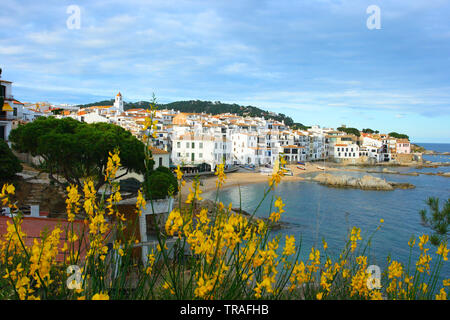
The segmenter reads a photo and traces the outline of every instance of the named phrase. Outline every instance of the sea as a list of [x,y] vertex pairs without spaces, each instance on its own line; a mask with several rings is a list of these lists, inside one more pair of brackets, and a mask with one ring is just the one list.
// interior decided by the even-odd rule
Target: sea
[[[265,199],[255,214],[260,217],[268,217],[273,210],[273,202],[279,195],[286,205],[281,221],[288,223],[287,227],[272,232],[272,236],[281,236],[280,247],[282,246],[286,235],[295,235],[296,239],[301,242],[301,258],[306,260],[313,246],[322,250],[322,239],[328,243],[328,254],[336,259],[344,247],[349,232],[353,226],[360,228],[364,240],[372,238],[365,254],[369,256],[370,264],[378,265],[383,270],[388,266],[387,258],[401,262],[406,266],[410,256],[408,242],[412,237],[416,237],[416,244],[411,253],[411,258],[414,263],[419,256],[418,237],[424,234],[429,234],[433,232],[421,223],[420,210],[427,209],[426,201],[428,197],[438,197],[442,208],[444,201],[450,198],[450,178],[441,176],[424,175],[414,176],[383,174],[380,167],[374,167],[367,170],[379,170],[381,173],[349,172],[339,171],[332,174],[343,174],[361,177],[368,174],[394,182],[407,182],[415,185],[416,189],[396,189],[392,191],[373,191],[354,189],[333,188],[306,181],[284,182],[280,183],[274,194]],[[260,202],[267,185],[267,183],[222,189],[219,198],[226,206],[231,202],[233,207],[240,207],[251,214]],[[388,168],[402,172],[449,172],[450,167],[444,167],[419,169],[406,167]],[[419,144],[427,149],[442,152],[450,152],[450,144]],[[440,276],[441,280],[450,278],[450,259],[444,263]],[[450,162],[450,156],[424,156],[425,160],[436,162]],[[214,200],[215,192],[204,193],[205,198]],[[429,245],[432,258],[436,260],[435,247]],[[380,219],[384,220],[379,231]],[[318,173],[310,173],[311,177]]]

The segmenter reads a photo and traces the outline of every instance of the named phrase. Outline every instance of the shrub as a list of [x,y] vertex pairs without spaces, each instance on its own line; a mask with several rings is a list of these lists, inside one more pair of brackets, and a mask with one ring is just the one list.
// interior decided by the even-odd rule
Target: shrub
[[8,180],[14,177],[16,173],[21,172],[23,168],[19,160],[13,153],[6,142],[0,139],[0,180]]
[[152,172],[150,176],[146,179],[144,189],[146,194],[146,198],[155,200],[156,199],[163,199],[172,193],[175,194],[177,189],[177,180],[171,172],[169,173],[162,170],[158,170],[158,169]]
[[[7,230],[0,238],[0,299],[181,299],[185,300],[200,299],[334,299],[446,299],[449,281],[444,279],[442,287],[438,282],[439,273],[449,251],[446,244],[441,244],[433,258],[427,247],[429,237],[424,235],[419,238],[420,257],[411,267],[389,258],[389,266],[383,273],[371,268],[369,257],[365,255],[374,233],[369,237],[366,245],[362,245],[361,229],[354,227],[348,232],[348,240],[338,257],[330,256],[325,240],[322,247],[312,247],[305,259],[300,259],[301,242],[287,235],[284,246],[280,245],[280,236],[273,237],[270,231],[283,212],[284,204],[279,196],[274,204],[274,210],[266,221],[233,213],[217,201],[211,216],[206,209],[194,210],[196,201],[201,200],[198,180],[195,181],[185,202],[188,206],[172,209],[165,224],[164,232],[158,232],[158,249],[147,255],[145,264],[134,260],[132,255],[136,238],[132,234],[125,238],[126,219],[113,208],[121,198],[110,179],[106,179],[112,192],[109,198],[96,199],[92,181],[85,181],[84,199],[81,199],[76,185],[69,186],[67,201],[68,225],[65,231],[59,227],[45,233],[31,245],[25,245],[25,233],[21,227],[22,219],[19,213],[7,223]],[[86,222],[89,229],[80,235],[74,228],[74,215],[81,207],[90,212]],[[14,205],[11,201],[15,191],[14,186],[5,184],[0,193],[0,200],[14,210]],[[274,173],[260,203],[274,192],[282,174]],[[222,166],[217,166],[217,193],[226,178]],[[144,205],[150,206],[139,193],[135,210],[139,215]],[[155,181],[163,181],[165,174],[159,171],[152,176]],[[179,186],[183,185],[182,173],[177,168],[177,179]],[[84,260],[76,248],[86,246]],[[78,266],[78,276],[68,274],[68,265],[72,271]],[[64,262],[57,262],[58,255],[64,249]],[[111,216],[119,218],[113,223],[108,223],[107,218]],[[411,251],[417,239],[411,239],[409,244]],[[108,239],[108,234],[115,234],[114,239]],[[59,247],[62,240],[65,249]],[[368,270],[375,271],[374,277]],[[183,256],[190,251],[191,255]]]

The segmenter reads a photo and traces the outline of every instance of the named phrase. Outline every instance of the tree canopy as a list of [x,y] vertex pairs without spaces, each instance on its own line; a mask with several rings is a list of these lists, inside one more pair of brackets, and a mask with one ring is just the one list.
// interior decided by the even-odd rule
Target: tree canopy
[[396,132],[391,132],[390,131],[389,136],[399,139],[408,139],[409,141],[409,136],[405,134],[400,134]]
[[128,131],[114,124],[100,123],[88,124],[69,118],[57,119],[53,117],[40,117],[34,121],[18,127],[11,131],[10,139],[16,151],[29,153],[34,156],[41,156],[44,160],[43,167],[49,174],[50,180],[62,185],[61,176],[69,183],[76,184],[81,188],[83,178],[92,177],[96,182],[96,190],[106,182],[104,177],[109,153],[119,149],[122,168],[129,172],[144,173],[144,144],[135,137]]
[[344,132],[348,134],[353,134],[359,137],[360,135],[360,131],[358,129],[354,128],[338,127],[337,130]]
[[420,211],[421,220],[424,225],[430,228],[434,231],[430,238],[431,243],[436,246],[443,242],[447,242],[448,240],[450,217],[450,198],[445,201],[442,210],[440,210],[439,199],[440,198],[430,197],[425,201],[429,208],[430,213],[425,209]]
[[[171,109],[183,112],[192,112],[199,113],[204,112],[210,114],[233,113],[241,116],[260,117],[264,117],[267,119],[273,119],[279,121],[284,121],[285,125],[292,127],[295,124],[296,128],[305,130],[307,128],[303,124],[294,122],[292,118],[281,113],[274,113],[252,106],[243,106],[236,104],[223,103],[219,101],[214,101],[191,100],[187,101],[180,101],[164,104],[157,104],[158,109]],[[124,102],[124,109],[126,110],[134,108],[142,108],[147,109],[152,102],[140,101],[138,102]],[[105,100],[103,101],[87,104],[77,106],[83,108],[94,106],[109,105],[113,104],[115,100]]]
[[21,172],[22,170],[22,166],[19,160],[13,153],[6,142],[0,139],[0,181],[5,181],[14,177],[16,173]]

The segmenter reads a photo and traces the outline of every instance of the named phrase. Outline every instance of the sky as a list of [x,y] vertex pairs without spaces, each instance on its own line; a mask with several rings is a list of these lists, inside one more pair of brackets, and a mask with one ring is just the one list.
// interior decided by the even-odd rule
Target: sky
[[[184,0],[97,0],[93,1],[71,0],[0,0],[0,66],[3,70],[2,78],[13,82],[13,96],[23,102],[48,101],[54,103],[90,103],[114,98],[119,90],[126,101],[149,100],[154,92],[159,103],[197,99],[251,105],[290,116],[298,123],[335,128],[343,124],[360,129],[369,128],[383,132],[407,133],[413,142],[429,142],[450,143],[450,1],[432,0],[317,0],[313,1],[215,0],[188,1]],[[379,7],[379,28],[369,29],[366,21],[372,22],[373,12],[366,12],[371,4]],[[72,11],[67,9],[74,4],[80,11],[78,28]]]

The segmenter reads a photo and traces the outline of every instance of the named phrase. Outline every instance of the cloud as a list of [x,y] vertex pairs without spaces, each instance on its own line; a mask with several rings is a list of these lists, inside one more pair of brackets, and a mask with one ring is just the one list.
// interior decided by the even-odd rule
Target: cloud
[[129,99],[148,99],[153,91],[166,102],[182,99],[218,100],[257,106],[293,114],[308,112],[317,116],[329,112],[365,117],[355,112],[360,111],[370,114],[388,114],[393,120],[421,117],[440,122],[450,115],[450,85],[447,72],[450,68],[450,45],[448,41],[450,5],[444,1],[426,1],[386,0],[381,4],[382,30],[369,31],[365,25],[367,6],[373,2],[363,0],[345,1],[326,0],[309,2],[287,1],[248,1],[242,2],[216,1],[118,0],[80,1],[82,25],[80,30],[68,30],[65,23],[68,16],[65,9],[72,1],[51,0],[44,4],[26,0],[5,0],[0,15],[0,58],[5,77],[18,82],[14,96],[41,99],[44,94],[63,102],[90,102],[97,97],[107,97],[118,89]]
[[33,32],[26,35],[27,38],[33,42],[40,45],[53,45],[59,43],[63,40],[63,37],[60,31],[55,31],[51,32],[45,31],[41,31],[43,32]]
[[25,52],[25,50],[23,46],[0,46],[0,55],[11,55],[20,54]]

